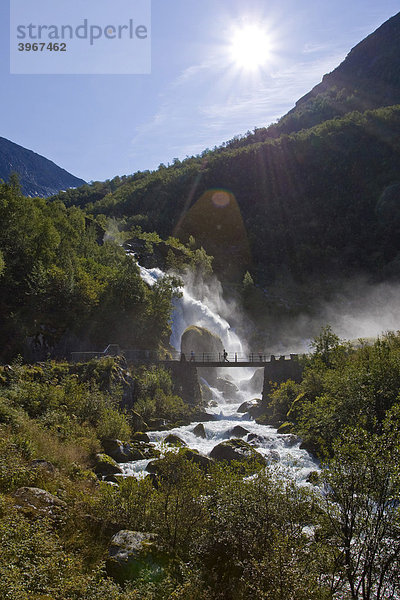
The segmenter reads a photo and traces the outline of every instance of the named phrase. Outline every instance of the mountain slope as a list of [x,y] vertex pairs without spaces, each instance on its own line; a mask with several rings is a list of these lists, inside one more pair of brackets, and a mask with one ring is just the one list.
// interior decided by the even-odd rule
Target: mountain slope
[[[215,259],[214,265],[220,277],[238,280],[248,268],[260,283],[267,283],[286,276],[305,281],[311,277],[348,276],[360,271],[376,276],[400,276],[400,94],[400,14],[391,19],[352,50],[346,60],[316,88],[297,103],[297,107],[276,125],[215,150],[160,169],[68,191],[59,197],[65,202],[87,207],[90,211],[126,219],[127,227],[140,225],[147,231],[157,230],[163,237],[174,233],[186,241],[191,234]],[[229,203],[237,202],[238,209],[228,211],[220,194],[215,200],[210,190],[229,190]],[[251,259],[241,265],[237,259],[238,243],[243,248],[248,247]],[[241,214],[242,223],[231,221],[236,214]],[[378,108],[395,101],[397,105]]]
[[[337,273],[348,274],[355,270],[379,273],[384,269],[400,271],[400,191],[400,105],[363,113],[355,112],[292,135],[228,151],[211,153],[203,159],[191,159],[178,166],[132,177],[121,183],[111,193],[112,182],[93,186],[93,193],[100,194],[101,185],[107,191],[104,197],[85,207],[92,212],[127,219],[128,226],[140,225],[147,231],[155,230],[162,236],[177,235],[186,241],[190,235],[216,258],[214,265],[220,276],[225,277],[231,264],[239,266],[233,235],[232,213],[240,212],[253,262],[234,276],[242,276],[247,267],[256,272],[258,280],[270,281],[286,273],[300,279]],[[59,195],[68,204],[86,204],[91,185]],[[232,210],[215,200],[209,191],[222,189],[230,191],[229,200]],[[244,240],[242,234],[235,236],[244,248]],[[237,203],[238,212],[232,203]]]
[[7,181],[11,173],[15,172],[19,175],[19,179],[23,193],[28,196],[37,196],[46,197],[57,193],[68,188],[82,186],[85,181],[72,175],[51,161],[36,153],[12,142],[4,138],[0,137],[0,179]]
[[288,133],[312,126],[337,116],[356,110],[363,111],[400,103],[400,12],[386,22],[352,49],[346,58],[334,71],[324,76],[322,82],[316,86],[296,103],[295,107],[279,122],[280,130],[284,133]]

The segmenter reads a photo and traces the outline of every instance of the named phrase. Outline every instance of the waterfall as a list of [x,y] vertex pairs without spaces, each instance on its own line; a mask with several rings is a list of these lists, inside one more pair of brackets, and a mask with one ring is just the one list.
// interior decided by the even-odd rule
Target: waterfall
[[[212,395],[212,401],[206,411],[213,416],[215,420],[204,423],[206,438],[199,438],[193,432],[196,423],[166,431],[149,431],[150,442],[164,453],[166,449],[163,441],[169,433],[176,434],[190,447],[206,455],[220,442],[238,436],[233,429],[240,424],[242,429],[240,438],[249,443],[275,467],[287,470],[301,483],[305,482],[310,472],[319,469],[318,465],[306,450],[300,448],[300,439],[290,434],[278,434],[277,430],[271,426],[258,424],[246,413],[237,412],[240,404],[253,398],[248,389],[248,380],[254,372],[255,368],[229,368],[220,368],[219,376],[229,381],[234,379],[239,391],[232,396],[208,385]],[[207,304],[204,297],[197,297],[193,286],[185,286],[181,287],[182,296],[173,300],[173,304],[171,345],[180,351],[181,337],[186,328],[191,325],[204,327],[220,337],[226,349],[230,352],[242,352],[242,343],[225,318]],[[146,283],[151,286],[166,274],[158,268],[148,269],[140,267],[141,276]],[[149,461],[137,461],[121,465],[125,474],[137,476],[144,471]],[[203,385],[208,383],[203,379]],[[260,389],[256,394],[260,395]]]
[[[180,352],[181,344],[181,337],[186,328],[192,325],[203,327],[220,337],[224,346],[228,352],[235,353],[241,353],[243,349],[241,341],[229,324],[223,317],[215,312],[200,299],[196,298],[193,291],[183,286],[180,290],[182,294],[182,298],[173,298],[172,331],[170,342],[171,346]],[[141,278],[150,286],[153,285],[166,274],[158,268],[147,269],[141,266],[140,267]]]

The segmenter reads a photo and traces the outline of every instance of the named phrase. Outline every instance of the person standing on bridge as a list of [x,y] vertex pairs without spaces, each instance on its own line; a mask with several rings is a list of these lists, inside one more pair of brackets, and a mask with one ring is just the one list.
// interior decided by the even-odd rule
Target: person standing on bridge
[[191,350],[190,357],[190,362],[195,362],[195,355],[193,350]]
[[223,362],[229,362],[228,357],[227,359],[228,354],[224,348],[223,353]]

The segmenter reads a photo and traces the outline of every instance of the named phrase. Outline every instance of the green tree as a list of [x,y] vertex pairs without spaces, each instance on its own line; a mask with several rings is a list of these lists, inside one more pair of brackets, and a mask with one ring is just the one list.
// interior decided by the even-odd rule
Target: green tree
[[316,553],[314,554],[313,539],[303,531],[313,521],[311,497],[306,490],[300,488],[289,480],[285,481],[268,470],[261,471],[254,475],[254,469],[249,469],[249,474],[253,471],[252,477],[243,479],[243,471],[225,468],[218,469],[213,475],[212,484],[206,500],[209,517],[208,525],[192,551],[197,552],[194,562],[198,564],[206,587],[212,589],[212,597],[221,600],[246,600],[253,597],[268,600],[309,600],[329,598],[329,591],[319,579],[319,567]]
[[246,291],[250,289],[254,286],[254,282],[252,277],[248,270],[246,272],[243,278],[243,284],[242,282],[243,288],[243,290]]
[[332,357],[338,348],[340,344],[340,339],[332,330],[331,326],[327,325],[321,329],[320,333],[311,343],[311,347],[314,352],[314,356],[319,359],[327,366],[332,366]]
[[396,597],[400,590],[400,524],[398,502],[400,491],[400,449],[399,408],[397,407],[385,423],[383,435],[369,434],[361,429],[346,429],[334,445],[334,455],[323,474],[323,479],[327,485],[324,517],[326,521],[324,526],[327,542],[331,550],[343,591],[353,600],[382,600]]

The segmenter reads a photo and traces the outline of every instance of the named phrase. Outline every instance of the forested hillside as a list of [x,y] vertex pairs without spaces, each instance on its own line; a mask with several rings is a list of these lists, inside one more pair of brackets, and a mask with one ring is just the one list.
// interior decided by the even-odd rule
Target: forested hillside
[[[146,231],[156,231],[164,237],[174,233],[186,242],[191,234],[210,254],[215,255],[214,268],[223,279],[239,282],[248,269],[258,284],[270,283],[283,273],[299,281],[335,275],[348,276],[361,271],[370,275],[398,276],[399,180],[400,152],[398,144],[400,103],[400,13],[388,21],[354,48],[343,63],[329,75],[276,124],[225,144],[220,147],[166,167],[162,164],[156,172],[142,172],[103,183],[98,182],[59,195],[66,205],[79,205],[94,214],[104,214],[127,220],[128,226],[139,225]],[[228,202],[215,201],[210,190],[222,190],[229,192]]]
[[[216,257],[215,268],[223,277],[231,257],[235,261],[235,249],[224,242],[224,234],[232,229],[231,217],[237,201],[250,249],[251,263],[247,267],[259,282],[269,282],[284,272],[300,280],[328,274],[350,275],[356,271],[393,275],[398,274],[399,228],[399,195],[400,149],[397,142],[400,131],[400,106],[395,106],[364,113],[355,112],[292,135],[245,146],[241,148],[210,153],[202,158],[196,158],[150,173],[140,173],[123,181],[96,184],[62,194],[60,198],[67,204],[83,205],[94,214],[105,214],[127,219],[129,224],[139,223],[145,230],[155,230],[164,236],[175,232],[186,240],[191,233],[199,244]],[[225,206],[215,206],[211,196],[206,201],[202,197],[209,189],[227,189],[233,196]],[[203,203],[201,221],[193,222],[193,213],[196,202]]]

